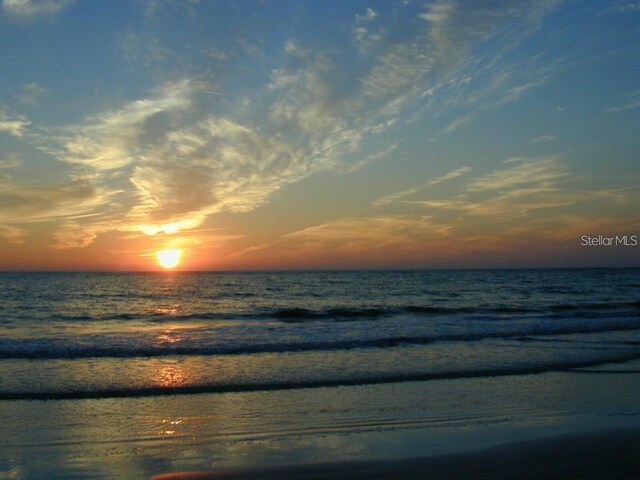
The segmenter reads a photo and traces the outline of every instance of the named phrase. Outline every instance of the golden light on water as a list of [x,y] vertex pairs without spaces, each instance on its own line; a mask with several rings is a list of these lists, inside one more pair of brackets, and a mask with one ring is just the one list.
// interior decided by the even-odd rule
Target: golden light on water
[[182,251],[178,249],[166,249],[168,250],[163,250],[156,253],[157,260],[159,264],[163,267],[168,269],[176,267],[179,263],[182,255]]
[[178,365],[164,365],[157,368],[154,372],[152,378],[154,385],[162,387],[181,387],[187,385],[189,382],[189,377],[186,371]]

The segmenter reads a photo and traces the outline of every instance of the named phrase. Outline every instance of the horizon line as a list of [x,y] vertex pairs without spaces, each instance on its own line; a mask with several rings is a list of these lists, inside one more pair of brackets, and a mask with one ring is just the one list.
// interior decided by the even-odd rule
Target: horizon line
[[199,274],[226,273],[332,273],[365,272],[415,272],[438,271],[491,271],[514,270],[605,270],[640,269],[640,265],[632,265],[630,266],[553,266],[525,267],[521,266],[511,267],[418,267],[414,268],[406,267],[374,268],[310,268],[288,269],[251,269],[241,270],[237,269],[201,270],[178,270],[174,269],[158,270],[93,270],[71,269],[50,270],[42,269],[26,270],[0,269],[0,274],[23,273],[67,273],[90,274]]

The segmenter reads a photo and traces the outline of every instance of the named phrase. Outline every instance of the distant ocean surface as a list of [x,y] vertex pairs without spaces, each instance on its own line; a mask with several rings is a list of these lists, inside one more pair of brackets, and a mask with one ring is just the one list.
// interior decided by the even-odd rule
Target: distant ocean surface
[[640,358],[640,269],[598,269],[590,270],[523,270],[245,273],[0,273],[0,400],[129,397],[187,393],[277,389],[535,373],[579,368]]

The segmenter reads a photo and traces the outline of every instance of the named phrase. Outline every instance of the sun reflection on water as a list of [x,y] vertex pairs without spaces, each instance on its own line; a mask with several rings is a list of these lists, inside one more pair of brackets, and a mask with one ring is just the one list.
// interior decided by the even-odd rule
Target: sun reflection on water
[[167,345],[172,345],[180,342],[181,338],[179,333],[172,330],[166,330],[160,334],[155,337],[155,343],[160,346]]
[[181,424],[182,424],[182,420],[175,420],[163,419],[162,424],[163,426],[161,430],[157,432],[159,434],[157,435],[172,436],[177,433],[176,427]]
[[162,387],[178,387],[186,385],[189,381],[189,378],[185,370],[179,366],[175,365],[159,366],[155,371],[152,378],[154,385]]
[[180,305],[178,304],[172,304],[170,305],[165,305],[155,308],[153,313],[156,315],[177,315],[180,309]]

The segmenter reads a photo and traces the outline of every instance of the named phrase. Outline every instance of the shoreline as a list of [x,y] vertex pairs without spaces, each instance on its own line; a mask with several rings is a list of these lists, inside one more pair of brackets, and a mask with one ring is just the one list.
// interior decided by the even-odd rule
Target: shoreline
[[632,375],[640,370],[640,360],[581,372],[552,372],[512,376],[452,379],[447,381],[415,382],[289,390],[165,396],[44,401],[3,401],[0,417],[4,427],[0,440],[0,477],[21,479],[110,478],[115,473],[118,478],[170,480],[302,478],[306,479],[447,478],[633,478],[629,470],[640,472],[640,460],[635,460],[640,443],[640,385]]
[[377,461],[356,461],[329,463],[274,466],[255,468],[218,469],[209,471],[168,473],[153,476],[151,480],[206,480],[210,479],[233,480],[263,480],[295,478],[326,480],[333,479],[377,479],[396,478],[401,480],[466,478],[483,479],[578,479],[588,480],[603,479],[640,479],[640,456],[637,452],[640,445],[640,428],[610,429],[577,434],[560,434],[533,440],[517,441],[461,453],[435,455],[401,460]]
[[215,385],[193,385],[169,387],[142,387],[134,390],[127,388],[114,388],[106,390],[59,392],[55,391],[33,392],[0,392],[0,401],[48,401],[71,400],[87,400],[166,397],[180,395],[196,395],[238,393],[251,393],[272,392],[329,388],[387,385],[408,383],[490,378],[515,377],[526,375],[539,375],[551,373],[594,373],[598,374],[625,373],[636,373],[636,371],[620,370],[598,370],[599,367],[640,362],[640,353],[622,353],[616,357],[604,359],[567,362],[560,365],[544,365],[511,369],[423,373],[363,378],[289,382],[291,383],[266,383]]

